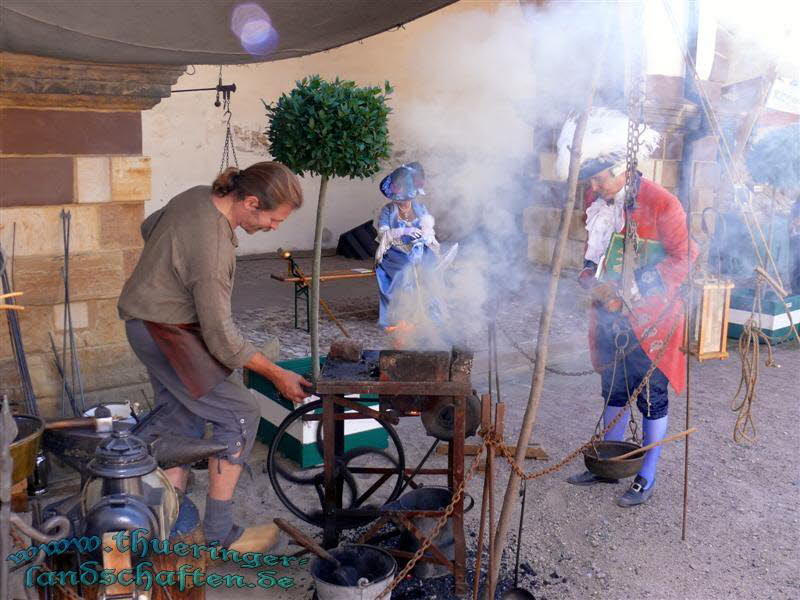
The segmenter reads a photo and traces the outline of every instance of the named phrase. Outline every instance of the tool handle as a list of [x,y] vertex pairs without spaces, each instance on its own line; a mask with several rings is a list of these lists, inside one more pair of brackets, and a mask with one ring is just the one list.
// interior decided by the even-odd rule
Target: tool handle
[[309,537],[281,518],[275,518],[273,521],[279,528],[301,545],[318,556],[335,564],[337,568],[342,567],[338,560]]
[[84,417],[80,418],[76,418],[45,422],[45,430],[51,430],[88,427],[95,427],[96,423],[96,419],[91,417]]
[[646,451],[652,448],[684,437],[697,431],[697,428],[693,428],[673,435],[656,442],[649,444],[648,445],[631,451],[619,456],[608,459],[609,462],[618,462],[626,459]]

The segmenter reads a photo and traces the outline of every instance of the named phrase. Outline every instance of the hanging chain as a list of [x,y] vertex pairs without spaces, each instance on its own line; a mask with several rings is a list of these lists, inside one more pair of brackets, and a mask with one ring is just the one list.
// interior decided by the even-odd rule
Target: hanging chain
[[[637,169],[641,138],[646,129],[644,117],[645,83],[643,64],[644,44],[642,34],[637,27],[629,34],[637,40],[633,49],[628,76],[629,84],[627,141],[626,147],[625,196],[624,212],[625,218],[625,231],[622,272],[621,277],[621,295],[625,304],[629,307],[635,283],[634,272],[637,266],[637,255],[639,251],[640,242],[636,223],[632,216],[636,208],[636,201],[639,190],[640,179]],[[638,12],[643,10],[641,5]]]
[[230,157],[232,155],[234,164],[238,169],[239,165],[234,144],[234,138],[231,125],[231,120],[232,114],[230,108],[230,99],[229,97],[224,100],[223,105],[225,109],[224,117],[227,117],[226,128],[226,133],[222,156],[219,172],[221,172],[229,166],[229,161]]
[[[229,166],[230,158],[232,155],[235,167],[239,168],[238,158],[236,154],[234,143],[234,138],[231,123],[232,114],[231,109],[231,97],[230,92],[223,92],[222,106],[224,111],[223,116],[226,120],[226,132],[221,162],[219,170],[221,172]],[[220,87],[222,84],[222,68],[220,65],[219,78]],[[216,99],[219,103],[219,92]]]

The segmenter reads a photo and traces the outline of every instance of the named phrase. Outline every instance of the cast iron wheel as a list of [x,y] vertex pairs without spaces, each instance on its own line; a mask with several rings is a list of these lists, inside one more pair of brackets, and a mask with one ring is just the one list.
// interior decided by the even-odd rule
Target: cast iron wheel
[[[376,513],[374,517],[354,517],[337,519],[337,524],[343,529],[359,527],[377,518],[377,509],[384,504],[397,499],[402,488],[405,459],[402,443],[395,429],[388,423],[380,419],[363,419],[344,423],[361,423],[375,421],[388,433],[388,448],[384,449],[366,445],[348,449],[341,455],[335,457],[335,477],[343,482],[342,506],[347,509],[374,509]],[[324,455],[321,421],[303,421],[304,416],[317,412],[322,413],[322,401],[318,400],[304,405],[291,412],[279,426],[271,443],[266,468],[271,484],[281,502],[297,517],[318,527],[324,527],[324,469],[322,465],[302,468],[295,462],[285,457],[279,448],[285,443],[297,444],[297,440],[288,433],[292,426],[315,427],[315,446],[320,456]],[[364,473],[364,468],[382,467],[387,469],[386,474]],[[311,495],[306,488],[314,488]]]

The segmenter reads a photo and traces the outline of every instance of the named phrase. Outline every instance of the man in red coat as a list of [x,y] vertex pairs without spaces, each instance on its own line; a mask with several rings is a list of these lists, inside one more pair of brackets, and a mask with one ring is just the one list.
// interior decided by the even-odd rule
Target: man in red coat
[[[655,362],[656,367],[636,400],[642,416],[644,446],[660,440],[666,435],[668,420],[668,386],[679,394],[685,389],[686,357],[681,349],[684,332],[684,306],[679,290],[687,276],[690,264],[697,257],[697,249],[689,240],[685,213],[678,199],[660,186],[637,173],[633,183],[635,194],[633,206],[625,207],[627,117],[615,111],[597,109],[591,115],[584,144],[591,151],[582,162],[579,178],[589,184],[585,207],[588,238],[583,271],[578,280],[592,295],[589,337],[593,366],[601,375],[601,387],[604,404],[603,418],[607,428],[621,410],[626,412],[605,436],[606,440],[623,440],[630,416],[627,407],[629,398],[640,385]],[[597,278],[598,265],[605,256],[612,233],[625,233],[632,222],[642,247],[647,239],[660,243],[664,251],[663,259],[652,265],[637,264],[631,289],[624,295],[618,284]],[[628,507],[644,503],[653,495],[661,446],[646,452],[642,468],[631,486],[617,501],[620,506]],[[568,482],[577,485],[618,482],[599,477],[587,471],[569,478]],[[659,134],[646,128],[641,146],[646,153],[658,146]],[[571,135],[566,125],[559,143],[560,155]]]

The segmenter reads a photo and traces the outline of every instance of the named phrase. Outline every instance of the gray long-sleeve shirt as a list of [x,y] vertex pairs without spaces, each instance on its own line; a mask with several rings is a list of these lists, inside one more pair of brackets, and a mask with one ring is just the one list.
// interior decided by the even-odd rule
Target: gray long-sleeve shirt
[[235,250],[238,240],[227,219],[212,203],[210,186],[196,186],[174,197],[166,206],[150,215],[143,223],[141,229],[145,244],[137,266],[123,288],[118,304],[119,316],[124,319],[139,319],[158,323],[173,324],[200,323],[203,338],[211,354],[227,367],[235,369],[247,363],[258,350],[241,335],[233,322],[231,312],[231,295],[236,263]]

